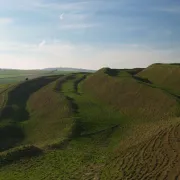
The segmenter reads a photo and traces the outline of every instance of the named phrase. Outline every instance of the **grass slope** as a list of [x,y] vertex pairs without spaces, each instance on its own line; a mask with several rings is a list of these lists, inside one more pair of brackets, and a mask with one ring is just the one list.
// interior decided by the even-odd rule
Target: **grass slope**
[[[136,77],[136,74],[143,69],[127,70],[113,70],[104,68],[94,74],[80,73],[68,75],[43,87],[32,93],[26,101],[26,109],[29,114],[29,121],[19,122],[25,126],[25,143],[30,142],[36,144],[50,144],[58,137],[64,137],[69,136],[69,140],[62,143],[54,149],[38,149],[33,146],[28,146],[5,152],[0,157],[0,162],[5,163],[4,159],[11,163],[0,167],[0,180],[5,179],[9,180],[16,179],[31,179],[35,180],[42,179],[62,180],[78,179],[86,180],[95,179],[103,180],[116,179],[134,179],[138,180],[143,179],[178,179],[180,172],[178,168],[180,164],[179,147],[179,137],[180,139],[179,127],[180,119],[175,117],[178,115],[179,103],[179,99],[168,92],[158,88],[149,82],[146,78]],[[33,151],[33,157],[29,156],[28,151]],[[51,135],[55,129],[55,136]],[[17,160],[12,164],[12,159]]]
[[[68,133],[71,128],[73,124],[72,115],[72,111],[67,99],[62,95],[55,91],[56,81],[60,76],[50,76],[48,77],[43,77],[28,81],[17,85],[13,88],[8,91],[8,98],[4,106],[1,111],[0,124],[0,150],[8,149],[22,144],[45,145],[49,141],[53,139],[55,141],[62,138]],[[61,81],[61,77],[60,79],[57,81]]]
[[[41,156],[32,158],[27,160],[25,159],[15,164],[7,166],[3,166],[0,171],[1,177],[4,177],[6,173],[8,168],[11,173],[8,175],[6,175],[6,179],[16,178],[19,179],[27,178],[30,179],[37,179],[41,178],[48,179],[86,179],[94,176],[94,172],[96,175],[96,168],[99,169],[108,157],[109,151],[109,145],[112,133],[118,129],[120,124],[122,126],[127,119],[123,116],[117,111],[112,109],[105,105],[88,95],[84,94],[79,85],[84,78],[84,74],[77,74],[67,78],[64,82],[60,89],[66,97],[70,101],[76,115],[75,118],[77,124],[76,131],[77,135],[70,141],[68,146],[63,150],[59,150],[47,151]],[[29,100],[29,104],[34,95],[38,97],[38,92],[36,92]],[[15,169],[22,169],[17,173],[13,173]],[[48,169],[48,171],[44,171],[44,169]],[[42,91],[44,88],[38,91]],[[21,166],[23,162],[24,166]],[[121,137],[116,138],[120,139]]]
[[144,70],[139,73],[138,72],[138,76],[142,77],[147,78],[152,82],[157,85],[165,88],[179,95],[180,95],[180,64],[153,64]]
[[102,101],[121,111],[124,114],[128,116],[137,121],[149,121],[149,120],[153,121],[163,119],[167,119],[170,117],[175,117],[179,113],[178,109],[179,105],[178,100],[169,94],[166,93],[159,89],[150,86],[150,85],[138,80],[129,74],[125,75],[122,71],[122,76],[118,75],[119,76],[111,76],[106,73],[106,69],[103,69],[88,77],[83,86],[86,91],[90,94],[94,95]]
[[[30,112],[30,116],[29,120],[24,123],[23,122],[23,126],[25,133],[26,138],[24,142],[31,144],[43,143],[44,144],[52,143],[52,141],[55,141],[59,139],[57,138],[62,138],[62,139],[66,137],[68,133],[70,133],[73,126],[73,111],[70,104],[66,98],[60,93],[56,91],[55,90],[56,81],[40,89],[36,92],[31,95],[27,102],[27,107],[29,114]],[[57,81],[61,81],[61,77],[60,79]]]

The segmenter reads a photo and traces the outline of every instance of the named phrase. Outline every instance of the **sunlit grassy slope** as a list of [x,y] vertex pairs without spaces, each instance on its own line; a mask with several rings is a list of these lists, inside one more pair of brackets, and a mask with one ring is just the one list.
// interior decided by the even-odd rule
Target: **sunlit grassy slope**
[[118,76],[113,76],[106,73],[107,69],[101,69],[96,73],[88,77],[84,84],[84,89],[91,94],[95,95],[100,100],[108,104],[113,106],[114,108],[120,110],[124,114],[132,118],[137,121],[140,120],[147,121],[151,120],[152,121],[163,119],[167,119],[167,118],[175,116],[179,113],[178,109],[179,105],[176,98],[168,93],[161,90],[152,86],[148,83],[144,82],[144,79],[139,79],[129,74],[125,74],[122,70],[122,76],[120,71]]
[[[133,179],[137,180],[146,179],[178,179],[180,172],[180,146],[179,141],[180,135],[179,131],[180,123],[179,115],[180,115],[179,99],[177,94],[151,82],[148,77],[142,77],[138,75],[146,70],[141,69],[125,70],[116,70],[104,68],[93,74],[85,73],[74,73],[64,76],[45,77],[33,80],[12,88],[8,91],[6,105],[2,112],[1,117],[0,126],[2,135],[1,141],[1,147],[5,147],[10,150],[5,151],[1,148],[0,159],[0,179],[14,180],[15,179],[21,180],[28,179],[37,180],[41,179],[64,180],[88,180]],[[19,137],[18,141],[11,141],[15,135],[10,133],[15,131]],[[9,146],[2,142],[9,142],[15,148],[9,149]],[[3,141],[6,136],[8,141]],[[10,129],[5,129],[6,125]],[[20,95],[23,99],[19,100]]]
[[51,76],[49,77],[43,77],[28,81],[17,85],[9,90],[7,94],[8,98],[1,111],[0,124],[0,131],[1,137],[0,146],[0,150],[7,149],[19,145],[23,144],[44,145],[51,140],[51,142],[66,137],[73,125],[72,115],[72,111],[70,106],[68,102],[64,96],[57,91],[56,86],[56,82],[62,80],[60,79],[64,77],[59,78],[59,76]]
[[139,73],[138,76],[148,78],[150,81],[159,86],[167,89],[172,91],[173,92],[178,94],[179,96],[180,94],[180,64],[153,64],[144,70]]
[[55,88],[56,82],[53,82],[37,91],[36,93],[33,93],[27,102],[27,108],[30,115],[29,120],[23,123],[23,127],[25,132],[26,139],[23,141],[30,144],[44,143],[48,144],[48,142],[50,143],[53,141],[58,140],[58,138],[65,138],[70,131],[73,125],[73,118],[72,120],[73,111],[70,104],[66,98],[60,93],[55,90]]

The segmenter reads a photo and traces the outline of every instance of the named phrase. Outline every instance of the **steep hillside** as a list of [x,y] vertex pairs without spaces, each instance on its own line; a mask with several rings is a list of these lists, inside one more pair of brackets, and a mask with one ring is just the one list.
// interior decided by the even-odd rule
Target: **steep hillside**
[[[27,108],[30,115],[30,116],[27,122],[23,123],[23,127],[25,134],[26,139],[25,137],[24,143],[31,144],[37,144],[39,145],[50,144],[57,141],[57,140],[66,138],[71,132],[71,130],[73,127],[74,122],[72,117],[73,115],[73,110],[68,100],[61,93],[57,92],[57,88],[55,91],[56,82],[54,82],[40,89],[31,95],[27,102]],[[60,79],[56,81],[61,81],[62,77]]]
[[172,91],[173,92],[178,94],[179,96],[180,94],[180,64],[153,64],[139,73],[138,72],[138,76],[145,78],[147,78],[153,83],[157,85],[165,88]]
[[90,93],[92,95],[96,96],[101,101],[106,103],[119,110],[124,114],[136,120],[141,120],[146,121],[150,120],[153,121],[163,119],[167,119],[170,117],[174,117],[179,114],[179,109],[178,111],[179,106],[178,99],[167,93],[157,88],[151,87],[151,84],[148,83],[146,79],[136,78],[138,77],[133,76],[126,71],[126,75],[122,70],[122,76],[120,71],[117,77],[107,73],[107,69],[103,69],[88,77],[83,86],[86,92]]
[[7,149],[20,145],[27,144],[31,144],[40,146],[60,140],[66,138],[73,125],[73,121],[71,117],[73,112],[71,106],[68,101],[63,95],[56,91],[58,87],[56,87],[56,83],[61,81],[64,77],[59,78],[59,76],[52,76],[48,77],[43,77],[31,80],[17,85],[10,89],[9,90],[6,95],[6,100],[3,106],[1,111],[0,122],[0,150]]

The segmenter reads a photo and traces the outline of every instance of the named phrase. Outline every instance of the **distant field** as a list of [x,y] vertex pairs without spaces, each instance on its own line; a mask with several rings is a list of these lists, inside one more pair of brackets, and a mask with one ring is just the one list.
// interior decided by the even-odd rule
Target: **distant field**
[[31,79],[36,78],[41,76],[54,75],[68,74],[73,72],[63,71],[53,71],[37,70],[0,70],[0,84],[7,84],[20,82],[25,81],[26,78]]

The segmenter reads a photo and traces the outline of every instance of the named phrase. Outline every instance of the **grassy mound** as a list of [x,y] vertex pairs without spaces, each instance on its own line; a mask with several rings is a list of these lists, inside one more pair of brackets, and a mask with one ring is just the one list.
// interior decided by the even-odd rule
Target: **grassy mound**
[[106,105],[100,102],[95,98],[83,92],[83,90],[81,87],[81,83],[85,81],[86,75],[82,74],[76,74],[70,79],[63,84],[62,89],[63,94],[70,100],[72,105],[76,111],[77,120],[79,123],[79,129],[81,130],[80,134],[83,135],[87,135],[97,133],[121,124],[125,121],[127,121],[127,120],[122,114]]
[[4,106],[1,110],[0,123],[0,150],[2,151],[23,144],[33,144],[44,145],[50,141],[56,141],[56,138],[65,138],[71,129],[73,125],[72,114],[72,109],[66,98],[55,90],[56,83],[61,81],[61,77],[58,81],[59,76],[51,76],[47,77],[42,77],[25,82],[15,86],[15,87],[10,89],[7,94],[7,98],[6,102]]
[[46,144],[51,143],[52,139],[54,141],[59,138],[68,136],[69,132],[70,134],[72,129],[74,125],[73,114],[73,110],[70,103],[64,95],[60,93],[60,90],[56,87],[55,87],[58,82],[60,83],[61,82],[63,78],[60,78],[60,79],[40,89],[35,93],[33,93],[30,97],[27,102],[27,109],[30,115],[30,117],[28,121],[24,123],[23,124],[23,128],[25,132],[26,139],[25,139],[24,143],[37,144]]
[[163,87],[179,95],[180,95],[180,65],[178,64],[153,64],[144,70],[139,73],[138,72],[138,76],[142,77],[147,78],[155,84],[159,86]]
[[168,119],[169,117],[173,117],[177,116],[179,104],[175,98],[159,89],[152,87],[138,79],[133,76],[128,75],[126,76],[110,76],[106,73],[101,70],[96,73],[88,77],[83,86],[86,92],[97,97],[101,101],[106,103],[119,110],[124,114],[136,120],[141,120],[145,121],[152,120]]

